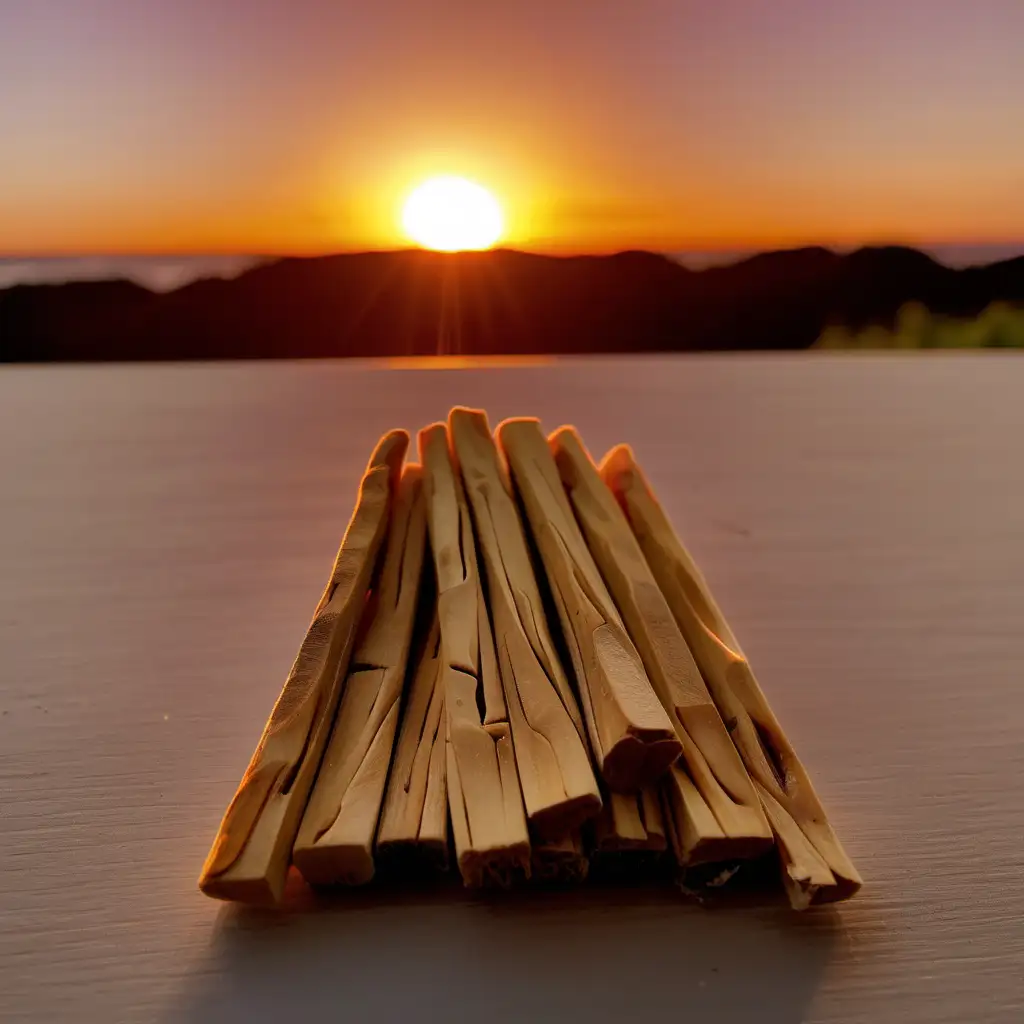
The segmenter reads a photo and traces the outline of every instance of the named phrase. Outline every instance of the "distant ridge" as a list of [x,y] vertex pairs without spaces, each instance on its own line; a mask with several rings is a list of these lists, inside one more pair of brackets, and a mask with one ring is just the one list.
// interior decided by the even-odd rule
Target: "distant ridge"
[[980,267],[952,269],[913,249],[881,246],[840,254],[818,247],[759,254],[730,265],[692,271],[668,257],[637,251],[610,256],[557,258],[504,250],[446,255],[410,250],[269,261],[230,279],[204,279],[162,294],[126,281],[73,282],[59,285],[22,285],[0,290],[0,362],[431,355],[437,352],[440,323],[450,346],[464,354],[502,354],[793,349],[809,348],[828,325],[888,324],[907,301],[921,302],[936,314],[971,316],[998,300],[1024,304],[1024,256]]

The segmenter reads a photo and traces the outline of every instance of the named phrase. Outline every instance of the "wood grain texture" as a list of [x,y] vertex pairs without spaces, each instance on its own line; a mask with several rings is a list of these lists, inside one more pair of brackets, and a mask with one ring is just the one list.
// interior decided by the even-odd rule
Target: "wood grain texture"
[[415,617],[418,606],[426,540],[426,514],[421,488],[421,468],[406,464],[393,502],[386,544],[368,604],[369,625],[353,651],[333,728],[293,846],[292,862],[310,884],[366,884],[375,874],[373,850],[399,720]]
[[[0,794],[0,1020],[261,1022],[288,1018],[300,1004],[305,1018],[443,1021],[668,1018],[684,1011],[687,1022],[1016,1024],[1024,1012],[1021,776],[1024,771],[1024,459],[1024,359],[986,356],[596,359],[549,366],[422,373],[338,363],[0,369],[0,566]],[[492,419],[534,413],[553,426],[572,421],[594,452],[628,440],[726,613],[867,886],[851,903],[793,914],[787,910],[703,911],[659,891],[590,889],[532,895],[356,893],[318,912],[265,913],[219,905],[194,890],[195,873],[289,666],[339,534],[338,508],[350,508],[369,449],[386,428],[417,429],[459,403],[487,408]],[[410,984],[393,985],[397,963]]]
[[632,531],[629,522],[573,427],[559,429],[549,440],[565,487],[591,550],[644,663],[647,674],[682,743],[682,757],[662,781],[668,811],[675,819],[673,848],[682,867],[762,857],[772,846],[772,834],[749,776],[707,688],[688,645]]
[[469,506],[451,448],[450,432],[444,423],[424,427],[418,435],[430,540],[437,581],[440,640],[440,674],[446,723],[446,776],[451,826],[459,871],[466,886],[508,885],[516,878],[530,877],[530,845],[506,704],[499,672],[490,615],[486,602]]
[[330,731],[383,538],[409,438],[403,430],[386,433],[375,447],[359,488],[356,506],[344,536],[328,584],[252,758],[222,820],[198,881],[202,891],[212,897],[256,903],[277,903],[283,895],[291,859],[291,850]]
[[538,420],[525,417],[504,421],[496,432],[515,484],[555,605],[572,666],[589,733],[594,761],[608,787],[629,794],[663,776],[682,750],[672,724],[652,688],[640,658],[590,552],[564,490],[556,464]]
[[[601,815],[592,826],[591,833],[595,858],[602,854],[641,853],[663,853],[667,850],[666,824],[657,786],[649,786],[635,794],[608,793]],[[633,870],[627,863],[627,870]]]
[[[444,698],[441,680],[440,638],[439,625],[435,614],[428,634],[421,647],[415,669],[407,681],[400,730],[395,748],[376,839],[376,856],[396,875],[421,876],[431,870],[443,871],[448,869],[449,825],[446,764]],[[435,586],[431,575],[429,586]]]
[[[741,761],[740,770],[749,772],[774,833],[783,881],[794,909],[804,909],[813,903],[839,902],[856,894],[863,881],[844,851],[814,791],[810,777],[789,742],[704,577],[669,522],[627,444],[620,445],[603,460],[601,474],[620,505],[610,511],[625,514],[638,561],[649,565],[657,579],[656,588],[665,615],[682,631],[721,713],[730,726],[727,741]],[[689,822],[683,814],[680,828],[673,831],[686,848]]]
[[479,564],[483,567],[484,587],[493,628],[499,673],[503,686],[518,775],[531,834],[535,839],[564,840],[600,811],[602,802],[590,760],[582,717],[553,643],[530,557],[526,536],[485,413],[456,407],[449,416],[449,434],[473,519]]

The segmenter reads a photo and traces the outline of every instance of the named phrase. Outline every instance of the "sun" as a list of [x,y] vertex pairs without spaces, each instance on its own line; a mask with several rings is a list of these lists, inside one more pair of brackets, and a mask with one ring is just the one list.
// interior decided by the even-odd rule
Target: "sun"
[[443,176],[430,179],[418,186],[407,198],[402,209],[401,225],[408,238],[423,247],[440,251],[481,250],[491,248],[501,237],[505,226],[501,206],[493,194],[475,182],[457,176]]

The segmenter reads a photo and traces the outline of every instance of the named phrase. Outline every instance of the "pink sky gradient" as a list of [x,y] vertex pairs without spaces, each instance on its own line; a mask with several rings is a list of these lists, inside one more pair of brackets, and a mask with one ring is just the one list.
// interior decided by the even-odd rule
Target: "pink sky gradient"
[[993,241],[1024,238],[1024,4],[1021,0],[762,0],[591,2],[555,0],[343,3],[312,0],[0,0],[0,253],[148,251],[317,251],[397,245],[395,210],[409,187],[429,173],[460,172],[494,188],[507,207],[510,244],[555,251],[886,241]]

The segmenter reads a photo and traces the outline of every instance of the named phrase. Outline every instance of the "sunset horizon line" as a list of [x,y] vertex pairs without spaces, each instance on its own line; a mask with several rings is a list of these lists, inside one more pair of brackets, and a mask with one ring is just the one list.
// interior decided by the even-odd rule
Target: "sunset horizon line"
[[158,258],[319,258],[337,256],[417,252],[448,255],[505,251],[532,255],[570,258],[576,256],[609,256],[630,252],[645,252],[657,255],[692,254],[728,254],[734,252],[769,252],[819,248],[838,251],[847,251],[865,248],[904,248],[917,250],[954,247],[975,248],[1024,247],[1024,236],[920,239],[881,236],[853,239],[828,239],[735,240],[708,242],[682,242],[664,245],[642,243],[586,247],[567,244],[497,244],[484,249],[470,249],[442,252],[415,245],[372,245],[345,247],[283,247],[271,249],[240,247],[209,247],[54,249],[0,252],[0,262],[101,258],[133,259]]

